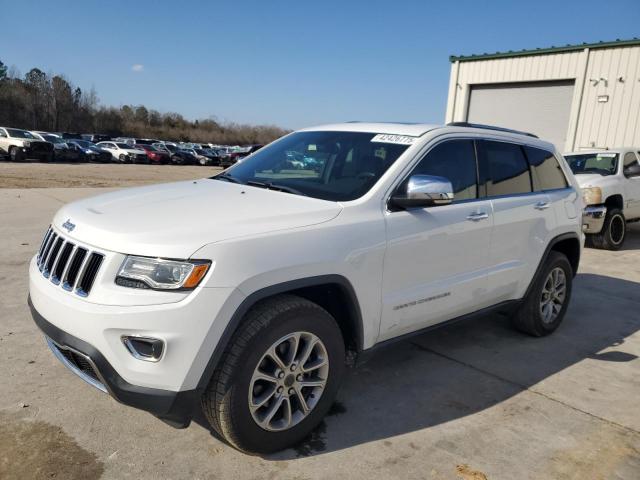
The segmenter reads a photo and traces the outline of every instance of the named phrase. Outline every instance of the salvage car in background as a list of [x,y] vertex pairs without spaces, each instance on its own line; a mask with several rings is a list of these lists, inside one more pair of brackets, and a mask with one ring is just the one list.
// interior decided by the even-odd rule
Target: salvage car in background
[[584,202],[586,206],[583,215],[583,222],[587,245],[597,248],[612,250],[618,250],[623,246],[626,235],[626,222],[640,220],[640,177],[639,148],[628,147],[603,150],[590,150],[568,153],[565,157],[581,188]]
[[139,144],[135,147],[141,150],[144,150],[148,158],[150,163],[159,164],[165,164],[170,163],[170,154],[166,151],[152,145],[148,144]]
[[111,162],[112,158],[111,153],[86,140],[69,140],[67,143],[69,147],[78,150],[81,156],[81,161],[88,162],[100,162],[104,163]]
[[112,155],[113,159],[121,163],[149,163],[149,160],[145,151],[134,147],[125,143],[117,142],[111,141],[113,142],[101,142],[96,145],[102,149],[106,150]]
[[53,144],[54,152],[54,160],[59,161],[77,161],[81,159],[81,154],[74,148],[70,148],[66,141],[59,136],[58,135],[45,132],[30,132],[33,134],[43,140]]
[[6,156],[13,161],[20,161],[30,159],[36,159],[42,161],[49,161],[53,160],[53,144],[47,141],[43,141],[30,132],[25,130],[5,127],[0,127],[0,156]]

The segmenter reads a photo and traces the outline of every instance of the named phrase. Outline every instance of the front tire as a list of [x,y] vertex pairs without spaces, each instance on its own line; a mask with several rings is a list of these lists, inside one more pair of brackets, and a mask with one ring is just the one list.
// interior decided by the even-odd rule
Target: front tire
[[214,430],[229,443],[240,450],[250,453],[271,453],[290,447],[305,438],[321,421],[334,401],[345,366],[345,348],[341,331],[334,318],[317,304],[293,295],[280,295],[259,302],[248,313],[232,339],[217,367],[202,400],[203,411]]
[[530,335],[538,337],[549,335],[558,328],[566,313],[570,301],[572,289],[573,271],[572,267],[565,255],[556,251],[551,251],[538,275],[535,279],[523,303],[511,318],[515,328]]
[[594,248],[610,250],[618,250],[623,246],[626,235],[626,220],[621,209],[612,209],[607,211],[604,223],[601,232],[597,234],[588,234],[586,237],[587,245]]
[[11,147],[9,151],[9,154],[11,161],[15,162],[19,162],[23,160],[23,156],[21,151],[16,147]]

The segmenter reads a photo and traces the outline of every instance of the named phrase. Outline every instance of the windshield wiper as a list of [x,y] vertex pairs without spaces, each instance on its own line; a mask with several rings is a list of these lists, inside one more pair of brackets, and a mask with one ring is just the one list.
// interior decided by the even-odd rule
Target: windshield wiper
[[270,182],[262,182],[251,180],[245,184],[249,185],[267,189],[272,190],[304,196],[308,196],[300,191],[293,188],[287,186],[274,184]]
[[225,173],[223,173],[209,178],[214,179],[224,180],[229,182],[238,184],[242,184],[243,182],[235,177]]

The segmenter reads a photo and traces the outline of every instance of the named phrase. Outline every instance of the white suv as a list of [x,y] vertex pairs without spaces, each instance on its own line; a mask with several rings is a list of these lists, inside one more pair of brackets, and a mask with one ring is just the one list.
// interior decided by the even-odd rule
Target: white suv
[[640,165],[639,161],[640,149],[631,147],[603,150],[588,150],[565,154],[565,158],[576,177],[578,183],[582,190],[583,200],[586,205],[583,216],[584,230],[586,234],[587,245],[610,250],[618,250],[623,246],[626,235],[626,223],[640,220]]
[[112,155],[113,160],[123,163],[149,163],[147,155],[145,151],[125,143],[113,141],[104,141],[95,144],[100,148],[108,152]]
[[[532,136],[502,129],[462,124],[439,126],[418,124],[346,123],[301,130],[287,135],[216,177],[113,192],[68,204],[57,213],[30,267],[30,300],[33,316],[56,356],[80,377],[124,403],[150,412],[177,427],[187,426],[200,402],[213,428],[233,446],[248,452],[272,452],[301,441],[320,421],[334,401],[345,366],[359,355],[394,340],[457,319],[498,311],[509,313],[518,329],[539,337],[555,331],[565,315],[582,248],[581,195],[571,171],[552,145]],[[302,168],[287,167],[293,153],[303,164]]]

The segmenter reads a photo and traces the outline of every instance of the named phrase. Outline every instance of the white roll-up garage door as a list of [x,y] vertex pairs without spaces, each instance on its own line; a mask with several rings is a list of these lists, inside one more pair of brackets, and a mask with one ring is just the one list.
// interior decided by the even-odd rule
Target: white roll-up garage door
[[485,85],[471,85],[467,122],[492,125],[520,130],[532,133],[547,141],[554,143],[561,153],[565,150],[565,145],[574,86],[574,81],[550,81],[546,82],[535,82]]

